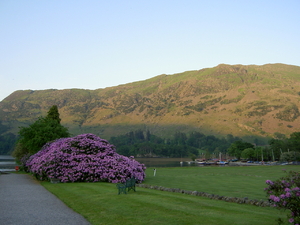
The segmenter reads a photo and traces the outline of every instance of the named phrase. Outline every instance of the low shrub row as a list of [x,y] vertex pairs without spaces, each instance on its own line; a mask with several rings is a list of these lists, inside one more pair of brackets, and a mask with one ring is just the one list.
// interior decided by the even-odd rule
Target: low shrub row
[[223,201],[236,203],[241,204],[246,204],[263,207],[268,207],[272,206],[268,201],[258,200],[251,200],[247,198],[230,197],[222,196],[211,194],[205,192],[191,191],[184,190],[177,188],[168,188],[160,186],[156,186],[145,184],[136,184],[137,187],[152,189],[163,191],[173,192],[191,195],[205,197],[216,200],[221,200]]

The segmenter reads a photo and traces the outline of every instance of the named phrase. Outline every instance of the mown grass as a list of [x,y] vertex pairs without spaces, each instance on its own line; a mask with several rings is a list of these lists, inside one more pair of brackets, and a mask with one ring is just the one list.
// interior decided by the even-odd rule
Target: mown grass
[[93,224],[116,224],[120,223],[125,224],[242,224],[275,224],[275,220],[278,216],[276,209],[270,208],[261,208],[249,205],[242,205],[193,196],[176,193],[165,192],[149,189],[137,188],[137,192],[130,192],[126,195],[117,195],[117,190],[114,184],[102,183],[76,183],[58,184],[42,183],[46,188],[58,197],[70,207],[82,215]]
[[[168,192],[137,187],[137,192],[130,191],[127,195],[124,194],[118,195],[115,184],[107,183],[66,183],[52,184],[48,182],[42,182],[43,186],[58,197],[70,207],[82,215],[93,224],[152,224],[237,224],[241,225],[252,224],[261,225],[276,224],[276,220],[279,216],[285,221],[286,213],[273,208],[266,207],[266,208],[249,205],[232,203],[178,193]],[[227,196],[246,197],[253,199],[265,199],[265,194],[263,191],[266,179],[276,179],[284,175],[282,169],[293,170],[299,170],[299,167],[293,166],[254,166],[252,167],[189,167],[167,168],[157,168],[157,172],[155,178],[153,175],[153,168],[146,169],[147,177],[144,183],[188,190],[194,190]]]
[[176,168],[177,167],[169,168],[156,168],[156,177],[153,176],[153,168],[148,168],[146,171],[147,178],[143,183],[148,184],[172,188],[179,188],[184,190],[204,192],[230,197],[237,197],[242,198],[246,197],[250,199],[267,200],[266,196],[263,190],[266,187],[265,180],[273,180],[284,176],[284,170],[300,170],[299,166],[289,166],[245,166],[239,167],[229,166],[211,167],[207,166],[201,167],[193,167],[195,166]]

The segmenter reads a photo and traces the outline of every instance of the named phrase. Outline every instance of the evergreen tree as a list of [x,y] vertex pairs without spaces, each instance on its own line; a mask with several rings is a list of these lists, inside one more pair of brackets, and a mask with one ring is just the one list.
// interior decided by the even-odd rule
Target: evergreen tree
[[53,105],[48,112],[47,116],[45,117],[47,118],[55,120],[59,123],[60,123],[61,119],[60,120],[60,116],[59,114],[57,105]]
[[25,155],[32,155],[39,151],[46,143],[57,139],[70,136],[68,129],[60,124],[60,120],[58,111],[56,106],[52,106],[45,118],[42,117],[28,127],[21,127],[19,131],[19,139],[15,149],[13,155],[16,159],[20,161]]

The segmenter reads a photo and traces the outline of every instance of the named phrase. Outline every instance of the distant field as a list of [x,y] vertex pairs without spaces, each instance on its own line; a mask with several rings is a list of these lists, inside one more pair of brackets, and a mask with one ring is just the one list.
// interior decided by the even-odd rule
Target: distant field
[[263,189],[266,187],[265,180],[273,180],[284,176],[284,170],[300,170],[300,166],[289,166],[230,166],[220,167],[216,166],[192,167],[184,167],[156,168],[156,177],[153,176],[153,168],[148,168],[146,171],[147,178],[143,183],[172,188],[179,188],[185,190],[204,192],[230,197],[238,197],[242,198],[247,197],[250,199],[265,200],[267,199]]
[[[276,224],[275,220],[280,216],[284,221],[286,217],[285,213],[270,207],[264,208],[250,205],[231,203],[201,197],[142,188],[137,188],[137,192],[130,191],[127,195],[124,194],[118,195],[115,184],[105,183],[68,183],[52,184],[48,182],[42,182],[42,185],[62,200],[70,207],[81,214],[93,224],[173,224],[216,224],[259,225]],[[196,190],[221,195],[239,197],[247,197],[250,199],[266,199],[263,189],[265,186],[265,179],[276,179],[284,175],[282,170],[300,170],[299,166],[254,166],[252,167],[187,167],[165,168],[157,168],[156,177],[153,176],[153,168],[148,168],[146,172],[147,176],[145,184],[157,185],[166,187],[179,188],[186,190]]]

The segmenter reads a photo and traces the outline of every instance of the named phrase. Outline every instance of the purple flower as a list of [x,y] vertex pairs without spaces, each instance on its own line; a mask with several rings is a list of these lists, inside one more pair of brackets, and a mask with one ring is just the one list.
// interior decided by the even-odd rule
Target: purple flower
[[285,206],[286,206],[287,202],[285,201],[283,201],[282,205]]
[[280,198],[274,195],[270,195],[269,199],[270,199],[275,202],[279,202],[280,200]]
[[274,183],[270,180],[266,180],[266,184],[273,185]]
[[[266,192],[269,196],[270,201],[273,205],[273,206],[278,208],[279,209],[284,209],[289,210],[291,214],[289,217],[288,221],[293,224],[299,224],[300,218],[300,209],[299,205],[300,199],[300,173],[295,171],[289,171],[286,176],[277,180],[273,182],[273,185],[269,185],[265,190]],[[270,182],[266,183],[270,184]]]
[[31,172],[41,179],[46,180],[50,178],[56,178],[63,182],[70,182],[85,181],[90,182],[105,181],[114,183],[121,182],[125,182],[127,178],[135,177],[141,183],[145,178],[145,165],[138,162],[132,157],[129,158],[116,153],[114,146],[108,143],[108,141],[100,138],[93,134],[83,134],[70,138],[63,138],[47,144],[43,147],[41,151],[30,157],[26,164]]
[[286,195],[285,194],[281,194],[280,197],[281,199],[285,199],[286,197]]
[[284,195],[288,198],[292,197],[291,196],[291,194],[292,193],[288,192]]
[[280,198],[276,196],[275,198],[274,196],[274,202],[279,202],[280,200]]

